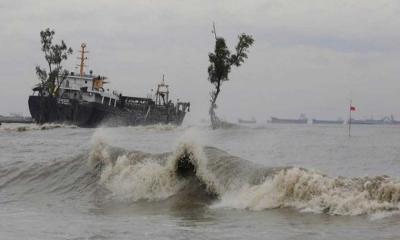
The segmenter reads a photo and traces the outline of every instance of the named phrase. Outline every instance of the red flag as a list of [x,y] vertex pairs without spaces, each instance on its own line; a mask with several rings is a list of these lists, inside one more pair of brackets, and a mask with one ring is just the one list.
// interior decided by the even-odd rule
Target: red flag
[[350,111],[356,111],[356,107],[350,105]]

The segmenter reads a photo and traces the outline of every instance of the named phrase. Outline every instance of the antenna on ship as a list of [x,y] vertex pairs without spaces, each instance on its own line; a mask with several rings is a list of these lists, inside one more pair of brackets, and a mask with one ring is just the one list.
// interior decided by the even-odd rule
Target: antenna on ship
[[80,66],[79,64],[80,70],[80,76],[82,77],[84,73],[84,67],[88,65],[86,65],[84,64],[85,60],[89,59],[85,56],[85,53],[88,53],[88,51],[85,51],[86,45],[87,47],[86,43],[82,43],[81,46],[81,50],[79,51],[81,54],[81,56],[77,58],[80,59]]

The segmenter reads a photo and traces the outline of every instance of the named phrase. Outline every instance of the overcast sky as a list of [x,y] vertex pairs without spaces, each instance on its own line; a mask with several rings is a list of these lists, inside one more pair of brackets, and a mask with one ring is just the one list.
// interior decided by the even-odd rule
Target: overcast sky
[[211,33],[212,21],[216,22],[218,35],[226,38],[228,45],[233,48],[237,40],[237,35],[243,32],[253,35],[256,44],[250,49],[249,58],[241,67],[232,69],[229,81],[224,83],[218,103],[217,115],[229,120],[256,117],[261,123],[272,116],[287,117],[298,117],[302,112],[311,118],[346,118],[350,97],[358,110],[354,117],[379,117],[392,114],[400,120],[400,0],[249,0],[243,1],[221,0],[155,0],[151,1],[133,0],[120,1],[100,0],[71,0],[67,1],[47,0],[1,0],[0,8],[0,115],[15,112],[29,114],[27,102],[32,87],[37,81],[34,69],[37,64],[45,66],[40,47],[39,31],[48,27],[56,30],[56,41],[63,40],[76,51],[64,65],[68,70],[75,71],[77,53],[81,42],[86,42],[90,51],[88,65],[95,73],[109,77],[111,88],[122,91],[125,95],[145,96],[160,80],[164,74],[171,87],[172,97],[192,102],[192,110],[188,116],[188,121],[196,121],[207,116],[211,84],[207,81],[208,53],[214,49],[214,39]]

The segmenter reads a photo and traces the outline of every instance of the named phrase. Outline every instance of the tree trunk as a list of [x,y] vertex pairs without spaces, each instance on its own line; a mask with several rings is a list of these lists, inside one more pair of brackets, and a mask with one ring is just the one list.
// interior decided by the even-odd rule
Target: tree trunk
[[221,124],[219,119],[216,115],[215,111],[216,107],[216,101],[220,92],[220,82],[222,81],[218,81],[217,85],[216,86],[216,90],[212,97],[209,112],[211,124],[213,129],[215,129],[219,128]]

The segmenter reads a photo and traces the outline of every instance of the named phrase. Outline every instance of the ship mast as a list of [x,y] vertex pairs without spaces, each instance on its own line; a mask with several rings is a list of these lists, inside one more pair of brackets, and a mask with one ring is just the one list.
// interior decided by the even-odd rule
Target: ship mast
[[164,74],[162,80],[161,84],[158,84],[157,88],[156,97],[156,103],[157,105],[161,105],[162,104],[161,101],[162,100],[164,105],[168,103],[169,97],[169,86],[166,84],[165,83]]
[[80,76],[82,77],[84,73],[84,68],[86,65],[84,63],[86,59],[87,61],[87,57],[85,57],[85,53],[88,53],[88,51],[85,51],[85,49],[87,45],[84,43],[82,43],[81,46],[81,50],[79,51],[81,54],[81,56],[77,59],[80,59],[80,66],[79,64],[80,70]]

